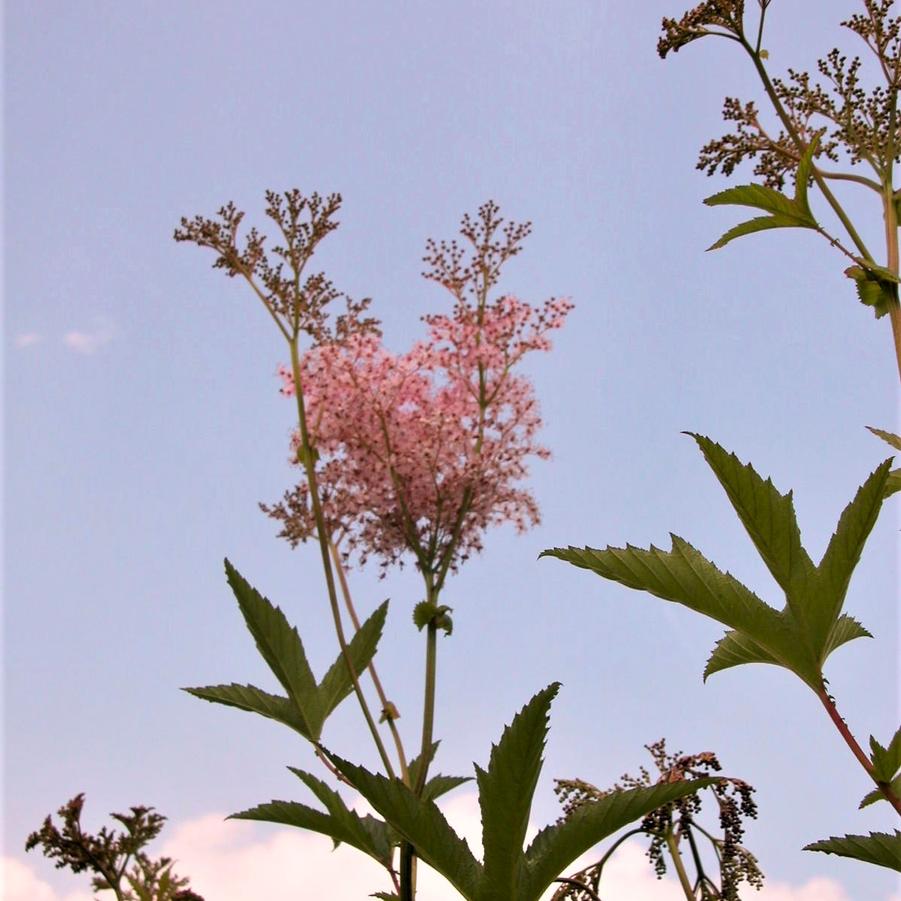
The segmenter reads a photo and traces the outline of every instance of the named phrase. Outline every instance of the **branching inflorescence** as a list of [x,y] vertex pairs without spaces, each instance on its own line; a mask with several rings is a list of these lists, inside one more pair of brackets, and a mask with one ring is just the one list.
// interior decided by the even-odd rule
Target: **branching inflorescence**
[[[478,223],[464,217],[461,232],[473,245],[469,254],[456,243],[428,244],[426,277],[445,286],[454,297],[453,313],[425,316],[429,336],[404,353],[391,354],[372,331],[320,343],[303,356],[301,370],[311,441],[318,463],[323,509],[330,537],[335,536],[346,558],[355,553],[362,563],[372,554],[386,567],[412,555],[418,568],[440,586],[444,576],[481,548],[485,529],[509,521],[521,532],[538,521],[540,514],[532,493],[520,485],[530,457],[546,458],[549,452],[535,440],[541,422],[531,383],[513,370],[528,351],[550,349],[549,331],[561,327],[572,304],[556,298],[537,308],[510,296],[487,299],[504,262],[517,253],[530,225],[507,224],[501,241],[493,237],[502,222],[491,202],[481,208]],[[263,509],[284,524],[281,535],[296,545],[316,532],[307,483],[302,481],[277,504]],[[283,392],[290,395],[295,391],[293,372],[282,366]],[[295,436],[294,458],[300,446]]]
[[[714,836],[698,822],[702,806],[702,796],[699,792],[660,807],[648,814],[637,828],[621,838],[598,862],[573,875],[555,894],[554,901],[584,901],[599,893],[604,866],[622,840],[632,835],[642,834],[651,839],[648,854],[659,878],[666,874],[668,853],[681,880],[689,879],[682,856],[689,853],[695,869],[695,878],[688,883],[689,897],[727,901],[739,901],[738,888],[742,882],[759,889],[763,883],[763,875],[754,856],[741,843],[744,833],[743,818],[757,818],[757,807],[753,798],[754,790],[746,781],[732,777],[719,777],[708,789],[716,800],[722,837]],[[711,752],[688,755],[668,753],[662,740],[646,746],[659,773],[655,776],[642,766],[637,777],[626,774],[610,789],[602,790],[582,780],[556,780],[555,790],[565,812],[560,822],[564,822],[583,806],[618,791],[711,776],[722,771],[717,755]],[[704,839],[712,846],[719,871],[719,885],[706,873],[698,845]]]
[[[770,77],[766,65],[769,54],[763,46],[764,20],[773,0],[757,0],[758,16],[756,27],[747,30],[744,0],[706,0],[678,18],[665,18],[657,50],[662,58],[703,37],[716,36],[738,43],[753,63],[776,119],[768,124],[756,103],[731,96],[724,99],[723,119],[736,125],[734,130],[703,145],[696,168],[709,174],[731,175],[739,165],[750,160],[763,185],[732,189],[732,195],[709,198],[707,203],[739,203],[760,208],[772,215],[732,230],[712,247],[720,247],[735,237],[765,228],[800,227],[815,229],[853,263],[844,273],[855,282],[859,298],[879,316],[890,315],[899,371],[901,375],[901,308],[898,301],[898,211],[901,191],[894,189],[894,165],[901,160],[901,125],[896,108],[901,79],[901,17],[891,16],[893,0],[863,0],[864,11],[851,16],[841,24],[861,38],[873,63],[877,82],[871,87],[864,86],[865,65],[860,56],[849,57],[836,48],[817,62],[817,76],[788,67],[785,78]],[[885,225],[886,263],[879,264],[829,184],[841,181],[866,188],[878,195]],[[778,194],[790,176],[796,182],[796,192],[806,192],[808,183],[817,187],[838,220],[845,235],[833,234],[813,218],[805,199],[799,208]]]

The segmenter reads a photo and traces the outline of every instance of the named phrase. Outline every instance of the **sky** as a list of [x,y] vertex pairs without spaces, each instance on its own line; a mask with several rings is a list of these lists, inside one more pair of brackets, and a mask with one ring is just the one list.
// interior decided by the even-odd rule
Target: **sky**
[[[841,258],[813,233],[762,233],[710,254],[703,251],[742,214],[700,203],[728,182],[695,171],[698,147],[723,133],[722,97],[760,98],[751,70],[727,42],[703,41],[662,62],[654,51],[661,17],[684,11],[676,0],[618,0],[286,3],[60,2],[4,4],[4,868],[9,901],[85,901],[89,883],[24,850],[25,836],[77,792],[85,792],[88,829],[134,804],[153,805],[170,819],[154,850],[172,854],[208,901],[265,897],[357,899],[386,886],[350,852],[294,830],[222,820],[225,815],[275,797],[310,802],[285,766],[315,766],[310,749],[277,725],[187,696],[180,687],[238,681],[275,689],[224,581],[224,556],[297,623],[317,673],[337,652],[314,550],[289,548],[257,505],[278,498],[297,476],[287,462],[293,407],[278,394],[282,341],[252,295],[211,267],[212,256],[171,239],[181,216],[212,213],[231,199],[260,227],[265,189],[342,192],[341,224],[315,260],[352,297],[371,296],[389,347],[399,352],[423,334],[421,315],[449,310],[449,296],[419,275],[426,238],[453,238],[462,215],[490,198],[535,229],[498,288],[534,303],[564,295],[577,305],[551,352],[528,361],[553,459],[535,464],[529,479],[543,522],[524,536],[499,528],[445,589],[456,630],[440,647],[437,724],[440,771],[469,776],[514,714],[541,687],[562,681],[532,817],[535,828],[558,818],[552,779],[579,777],[603,787],[648,762],[643,745],[665,736],[671,749],[716,751],[726,771],[755,785],[760,814],[745,836],[769,880],[761,901],[888,901],[899,888],[890,873],[800,849],[814,839],[893,826],[885,805],[856,810],[868,784],[810,691],[783,670],[752,665],[700,679],[717,624],[537,554],[551,545],[666,544],[673,530],[778,607],[783,602],[685,429],[710,435],[794,495],[805,544],[818,560],[844,505],[888,451],[864,426],[898,429],[898,384],[888,325],[858,303]],[[856,572],[845,608],[877,636],[842,648],[826,665],[831,689],[855,734],[888,739],[898,724],[898,504],[889,502]],[[375,567],[350,574],[355,600],[366,612],[390,597],[389,624],[377,660],[408,742],[416,741],[423,647],[409,616],[420,592],[411,566],[380,581]],[[856,8],[854,0],[773,2],[767,45],[773,72],[810,67],[835,44],[854,46],[837,23]],[[653,901],[676,897],[632,845],[624,853],[609,897]],[[375,765],[350,701],[329,721],[324,740],[339,753]],[[881,212],[853,192],[842,192],[868,239],[879,243]],[[478,833],[474,796],[464,787],[446,801],[461,830]],[[451,897],[433,881],[422,899]]]

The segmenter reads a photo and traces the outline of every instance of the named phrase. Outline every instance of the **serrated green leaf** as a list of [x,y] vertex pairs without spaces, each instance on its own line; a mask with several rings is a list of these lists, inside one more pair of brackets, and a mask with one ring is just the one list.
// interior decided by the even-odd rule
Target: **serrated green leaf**
[[339,793],[315,776],[305,771],[289,766],[288,769],[298,777],[314,794],[325,807],[329,815],[346,835],[356,835],[357,847],[364,844],[371,849],[367,853],[383,862],[390,862],[392,847],[388,838],[387,825],[369,816],[375,824],[379,824],[381,828],[367,828],[366,816],[362,817],[347,807]]
[[583,804],[563,822],[547,827],[539,832],[526,851],[527,869],[527,890],[523,895],[507,896],[509,898],[538,899],[560,873],[564,871],[577,858],[596,844],[629,824],[642,819],[653,810],[714,784],[716,779],[697,780],[660,784],[651,787],[613,792],[598,800]]
[[[757,663],[780,664],[770,654],[742,633],[730,630],[716,645],[708,660],[704,673],[704,682],[715,672],[743,664]],[[824,659],[837,648],[853,639],[872,636],[860,623],[846,615],[842,615],[836,623],[824,650]]]
[[[374,655],[381,637],[388,609],[388,601],[384,601],[364,622],[348,644],[348,653],[358,679],[360,678]],[[339,654],[337,659],[326,673],[318,687],[323,718],[327,717],[353,690],[353,682],[343,654]]]
[[808,583],[804,604],[807,635],[817,653],[821,655],[820,664],[825,660],[829,639],[843,606],[851,576],[859,560],[866,541],[877,519],[883,499],[885,485],[891,461],[891,457],[874,470],[842,513],[837,527],[817,568],[816,577]]
[[710,655],[703,674],[703,678],[705,682],[713,673],[739,665],[754,663],[763,663],[781,665],[776,659],[763,648],[747,636],[739,632],[733,630],[726,633],[723,638],[718,641]]
[[449,614],[452,612],[452,608],[445,605],[438,605],[428,601],[421,601],[415,605],[413,612],[413,622],[419,630],[432,623],[438,628],[442,629],[448,636],[453,633],[453,621]]
[[827,639],[824,649],[824,660],[836,649],[849,641],[859,638],[873,638],[872,634],[856,620],[843,613],[836,622]]
[[374,898],[381,899],[381,901],[399,901],[399,897],[396,893],[380,892],[376,892],[368,896]]
[[896,830],[894,834],[882,833],[871,833],[867,836],[857,835],[846,835],[816,842],[805,846],[805,850],[824,852],[855,859],[901,872],[901,834]]
[[[895,449],[901,451],[901,436],[894,433],[873,427],[867,426],[869,431],[887,443]],[[894,469],[889,472],[884,493],[884,499],[901,490],[901,469]]]
[[527,878],[523,848],[533,798],[542,764],[542,757],[548,729],[548,716],[551,703],[559,689],[559,683],[554,683],[533,697],[505,729],[498,744],[492,747],[487,771],[476,766],[481,814],[484,855],[484,875],[479,901],[507,901],[512,898],[523,898]]
[[736,456],[708,438],[694,433],[688,433],[697,443],[708,464],[725,490],[728,497],[764,562],[778,584],[788,595],[793,578],[810,573],[815,567],[802,546],[791,493],[781,494],[769,478],[764,480],[750,464],[743,464]]
[[[865,796],[860,803],[859,810],[881,801],[887,800],[881,790],[875,789]],[[897,796],[901,796],[901,776],[898,776],[890,782],[890,786],[893,793]]]
[[733,227],[707,250],[712,250],[721,248],[737,237],[768,229],[790,227],[817,228],[817,223],[811,212],[807,199],[807,184],[817,143],[815,139],[808,148],[800,162],[796,181],[795,198],[789,198],[776,190],[759,184],[734,186],[705,199],[704,203],[709,206],[722,205],[741,205],[763,210],[771,215],[752,219]]
[[803,227],[810,228],[816,226],[805,221],[801,221],[797,217],[781,215],[771,215],[773,216],[758,217],[739,224],[730,229],[706,250],[710,251],[720,249],[736,238],[757,232],[777,228]]
[[883,497],[884,500],[901,490],[901,469],[895,469],[890,471],[886,480]]
[[749,184],[730,187],[707,198],[703,202],[707,206],[726,205],[740,205],[759,209],[774,215],[803,220],[808,224],[814,224],[806,210],[793,199],[772,188],[757,184]]
[[[418,785],[420,776],[420,768],[423,764],[423,755],[421,753],[409,761],[408,769],[411,785]],[[425,762],[426,770],[431,765],[441,741],[434,741],[425,757]]]
[[894,735],[887,748],[882,746],[871,734],[870,739],[871,757],[876,777],[880,782],[890,782],[897,774],[901,766],[901,728],[899,728]]
[[[293,826],[325,835],[332,839],[336,845],[342,842],[356,848],[382,864],[389,863],[375,845],[369,832],[360,824],[349,828],[347,822],[315,809],[296,802],[275,800],[231,815],[228,819],[237,819],[267,822]],[[360,820],[354,812],[349,811],[350,815]]]
[[412,617],[414,625],[421,631],[430,622],[437,612],[437,605],[428,601],[420,601],[414,607]]
[[[791,494],[780,494],[769,479],[762,479],[750,464],[744,464],[735,456],[705,436],[688,433],[694,438],[733,506],[765,564],[783,590],[794,618],[801,627],[801,634],[821,668],[830,652],[843,643],[867,634],[859,624],[847,620],[839,627],[838,620],[850,577],[883,500],[877,477],[867,490],[862,489],[843,515],[839,538],[830,547],[820,566],[816,568],[802,545]],[[752,647],[751,637],[746,634],[741,642],[731,637],[715,650],[706,673],[725,668],[722,664],[731,657],[740,662],[773,662],[766,648]]]
[[666,552],[652,545],[648,551],[633,547],[598,549],[557,548],[544,551],[540,556],[553,556],[592,571],[603,577],[682,605],[712,618],[732,629],[741,632],[773,657],[776,662],[794,672],[815,690],[819,686],[820,676],[817,664],[799,638],[796,623],[784,612],[776,611],[728,573],[724,573],[680,537],[672,535],[672,551]]
[[422,797],[427,800],[433,800],[451,791],[455,788],[461,785],[472,781],[472,777],[465,777],[445,776],[437,773],[434,777],[430,778],[424,787]]
[[392,780],[346,761],[333,754],[325,752],[334,765],[392,827],[416,848],[417,855],[446,878],[468,901],[479,901],[477,895],[483,868],[474,857],[465,840],[457,835],[433,801],[419,798],[399,780]]
[[868,430],[897,450],[901,451],[901,436],[891,432],[873,427],[867,426]]
[[270,694],[250,685],[240,685],[234,683],[227,685],[221,685],[181,689],[194,696],[209,701],[256,713],[284,724],[290,727],[309,740],[313,740],[305,720],[295,704],[285,697]]
[[324,720],[316,683],[306,657],[302,642],[296,629],[290,626],[282,611],[253,588],[226,559],[225,565],[228,582],[234,593],[246,623],[262,656],[291,699],[297,706],[308,727],[309,734],[315,738],[319,738]]
[[898,277],[889,270],[871,263],[849,267],[843,272],[846,276],[854,280],[859,299],[864,305],[873,307],[876,318],[880,318],[886,314],[898,298]]

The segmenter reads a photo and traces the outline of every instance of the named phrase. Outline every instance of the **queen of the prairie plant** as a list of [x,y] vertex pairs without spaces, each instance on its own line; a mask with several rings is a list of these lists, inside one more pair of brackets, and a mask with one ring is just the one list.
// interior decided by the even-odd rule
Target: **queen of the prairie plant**
[[[539,521],[538,505],[524,484],[529,457],[546,458],[549,452],[535,440],[541,421],[532,383],[513,369],[529,350],[549,350],[548,332],[562,325],[572,304],[555,298],[539,309],[508,295],[479,309],[459,303],[453,315],[426,316],[429,336],[404,354],[391,354],[374,334],[356,335],[318,346],[303,356],[301,371],[311,442],[317,455],[322,506],[329,531],[341,544],[346,556],[355,552],[362,561],[375,554],[385,567],[410,554],[423,574],[439,579],[482,547],[483,534],[490,526],[510,521],[521,532]],[[316,530],[307,481],[303,481],[276,506],[263,508],[285,524],[281,534],[295,544],[313,536]],[[296,388],[292,372],[282,366],[283,392],[292,396]],[[301,442],[295,435],[295,453]]]

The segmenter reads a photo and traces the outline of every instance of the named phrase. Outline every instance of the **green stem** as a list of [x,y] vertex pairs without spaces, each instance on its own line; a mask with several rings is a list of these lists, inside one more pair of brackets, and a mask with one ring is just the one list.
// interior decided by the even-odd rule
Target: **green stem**
[[[895,274],[899,274],[898,220],[893,187],[889,179],[883,187],[883,200],[887,257],[887,268]],[[892,329],[894,345],[899,373],[901,379],[901,306],[896,295],[894,301],[889,304],[889,315]]]
[[[420,755],[420,765],[414,790],[417,795],[421,795],[426,783],[428,768],[428,758],[433,742],[435,698],[436,692],[437,646],[437,636],[438,628],[433,621],[427,624],[425,682],[421,746]],[[435,592],[430,599],[434,604],[438,596]]]
[[[406,756],[401,737],[397,728],[396,719],[398,715],[393,704],[388,700],[374,662],[370,661],[368,670],[381,705],[382,714],[387,723],[393,738],[403,781],[406,785],[410,785]],[[333,563],[336,571],[347,611],[356,632],[360,631],[361,625],[349,589],[345,572],[337,547],[330,537],[329,546]]]
[[[421,796],[426,783],[429,764],[429,757],[433,742],[437,663],[437,636],[438,628],[434,621],[427,623],[425,680],[421,744],[417,777],[412,789],[416,796]],[[414,901],[416,888],[415,869],[415,850],[409,842],[402,842],[400,850],[400,901]],[[434,587],[430,576],[424,573],[426,580],[426,601],[433,604],[437,603],[439,593]]]
[[671,825],[666,832],[666,843],[675,869],[687,901],[695,901],[694,891],[680,853],[678,847],[678,842]]
[[816,692],[827,712],[844,740],[858,761],[885,797],[893,806],[898,814],[901,815],[901,799],[892,791],[890,783],[880,781],[877,777],[872,763],[858,743],[838,711],[834,701],[827,692],[823,685]]
[[[802,155],[807,150],[806,145],[780,100],[759,55],[743,37],[740,42],[750,56],[768,97],[788,134]],[[814,167],[812,171],[813,178],[821,192],[841,222],[850,238],[867,262],[875,261],[841,205],[829,188],[822,174]]]
[[289,341],[302,451],[301,455],[307,479],[331,610],[342,656],[348,669],[356,696],[387,775],[393,780],[395,773],[362,690],[350,654],[344,630],[330,558],[329,537],[320,501],[312,447],[307,426],[299,357],[297,334],[295,333]]
[[414,868],[415,852],[413,847],[409,842],[403,841],[400,846],[400,854],[399,877],[400,882],[399,897],[400,901],[414,901],[415,897],[415,873]]

